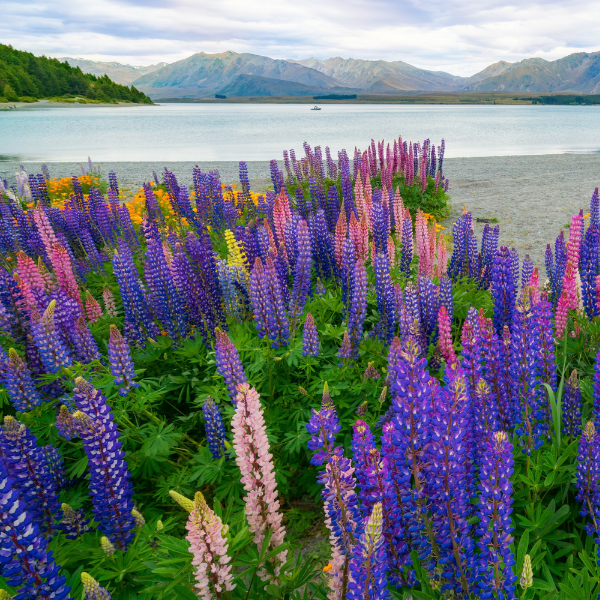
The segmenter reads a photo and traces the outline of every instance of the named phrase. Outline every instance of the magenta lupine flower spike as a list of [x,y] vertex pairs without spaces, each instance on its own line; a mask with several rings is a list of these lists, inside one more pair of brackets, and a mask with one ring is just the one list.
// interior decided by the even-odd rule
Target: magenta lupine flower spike
[[236,587],[232,582],[232,567],[229,563],[231,559],[228,555],[228,544],[224,536],[227,530],[227,526],[224,527],[222,521],[207,504],[201,492],[197,492],[194,499],[193,506],[186,525],[188,533],[186,538],[190,544],[190,552],[193,556],[192,563],[195,568],[196,589],[198,590],[198,596],[204,600],[221,599],[223,592],[232,590]]
[[112,597],[108,591],[103,587],[90,575],[86,572],[81,572],[81,579],[85,595],[84,600],[112,600]]
[[120,396],[126,396],[132,388],[138,387],[140,383],[134,382],[135,374],[134,366],[131,357],[129,346],[115,325],[110,324],[110,336],[108,344],[108,353],[111,373],[115,379],[115,383],[122,386],[119,390]]
[[438,312],[438,320],[439,346],[440,352],[446,363],[451,364],[455,363],[457,359],[454,349],[452,339],[450,318],[447,310],[445,306],[441,306]]
[[319,340],[316,325],[312,315],[309,311],[307,314],[303,331],[303,356],[317,357],[319,353]]
[[71,365],[71,358],[59,335],[56,327],[54,315],[56,306],[56,301],[52,299],[41,318],[34,319],[32,323],[32,329],[33,339],[44,367],[50,373],[57,373],[61,367],[67,367]]
[[[238,387],[236,410],[231,423],[233,434],[233,444],[236,456],[236,462],[242,474],[241,480],[245,491],[245,510],[250,530],[254,535],[254,541],[260,551],[267,532],[271,532],[270,549],[274,548],[284,543],[285,529],[281,523],[282,517],[275,478],[273,460],[269,447],[264,418],[259,395],[255,389],[244,383]],[[277,575],[279,566],[285,562],[287,554],[286,549],[272,560]],[[264,579],[268,579],[268,574],[263,570],[258,574]]]
[[26,363],[13,348],[9,348],[8,359],[2,378],[4,386],[15,409],[21,412],[26,412],[41,404],[43,400],[33,382],[31,373]]
[[477,545],[480,551],[477,568],[479,579],[478,585],[482,598],[514,598],[516,577],[512,572],[515,559],[510,547],[513,541],[511,517],[512,509],[512,485],[510,479],[513,473],[513,447],[504,431],[500,431],[491,434],[485,445],[485,451],[480,467],[479,502],[477,506],[477,515],[479,519],[476,533]]
[[370,379],[377,380],[380,378],[380,374],[374,366],[374,361],[370,361],[372,362],[369,362],[367,368],[363,374],[363,377]]
[[237,350],[226,333],[217,327],[216,332],[215,354],[218,372],[225,380],[229,395],[235,405],[237,395],[237,386],[248,381],[242,365]]
[[102,310],[97,300],[93,297],[89,291],[86,291],[86,295],[85,308],[86,313],[89,323],[93,323],[98,321],[102,315]]

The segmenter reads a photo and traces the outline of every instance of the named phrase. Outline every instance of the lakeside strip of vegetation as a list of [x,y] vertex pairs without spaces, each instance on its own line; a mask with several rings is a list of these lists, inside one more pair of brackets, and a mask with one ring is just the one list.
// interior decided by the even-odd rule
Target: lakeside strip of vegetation
[[100,77],[82,72],[79,67],[72,67],[67,63],[51,58],[34,56],[32,53],[16,50],[12,46],[0,44],[0,103],[21,102],[34,102],[40,99],[49,99],[55,101],[85,103],[114,103],[123,102],[152,104],[152,100],[134,87],[117,84],[105,75]]

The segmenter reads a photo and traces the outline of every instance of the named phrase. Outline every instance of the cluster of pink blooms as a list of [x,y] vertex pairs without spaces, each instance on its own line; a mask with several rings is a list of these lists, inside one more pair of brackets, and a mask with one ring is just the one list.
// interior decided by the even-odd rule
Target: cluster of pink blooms
[[[241,481],[247,494],[245,498],[245,509],[250,531],[254,534],[254,540],[258,548],[261,548],[267,534],[271,534],[269,547],[273,549],[282,544],[285,536],[285,529],[281,523],[282,515],[279,502],[272,456],[270,452],[265,423],[259,395],[255,389],[245,383],[238,386],[238,394],[235,414],[232,420],[233,442],[237,463],[242,475]],[[287,551],[281,551],[274,560],[276,574],[278,570],[277,564],[285,563]],[[268,576],[264,570],[258,574],[266,580]]]

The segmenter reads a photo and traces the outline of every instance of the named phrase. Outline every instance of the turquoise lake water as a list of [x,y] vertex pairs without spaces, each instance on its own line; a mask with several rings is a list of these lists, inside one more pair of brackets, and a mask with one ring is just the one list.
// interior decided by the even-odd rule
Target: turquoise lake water
[[372,138],[391,140],[399,135],[405,140],[420,141],[427,137],[436,145],[445,137],[448,157],[486,156],[580,152],[600,152],[600,106],[514,106],[474,105],[466,106],[432,105],[393,106],[389,105],[322,105],[322,111],[311,111],[309,105],[235,104],[168,104],[159,106],[125,107],[92,107],[40,108],[0,112],[0,160],[39,161],[83,161],[90,155],[94,161],[225,161],[281,159],[283,148],[293,148],[301,155],[304,140],[313,145],[329,146],[334,153],[344,147],[351,153],[356,145],[364,150]]

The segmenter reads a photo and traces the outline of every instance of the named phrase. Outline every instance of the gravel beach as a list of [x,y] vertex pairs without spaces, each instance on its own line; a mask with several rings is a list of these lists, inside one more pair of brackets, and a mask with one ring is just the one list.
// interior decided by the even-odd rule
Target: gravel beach
[[[444,173],[450,180],[449,192],[452,200],[452,214],[443,224],[450,230],[453,222],[464,206],[473,213],[474,219],[497,219],[500,226],[500,244],[516,248],[522,259],[527,252],[535,264],[543,268],[545,247],[548,242],[552,243],[560,230],[581,207],[588,213],[590,196],[600,183],[600,154],[557,154],[495,157],[447,158],[444,162]],[[102,172],[115,171],[122,187],[132,192],[138,189],[142,183],[152,178],[152,170],[161,171],[165,166],[173,171],[181,183],[192,185],[192,169],[195,162],[148,163],[144,162],[120,162],[116,163],[99,163]],[[247,162],[252,188],[259,191],[267,189],[270,184],[268,161]],[[223,183],[238,183],[238,162],[202,162],[198,165],[205,171],[218,168]],[[81,173],[79,163],[47,163],[52,177],[70,176]],[[0,176],[13,182],[18,162],[0,162]],[[24,163],[27,172],[41,172],[40,165],[36,163]],[[479,238],[484,223],[476,223]]]

